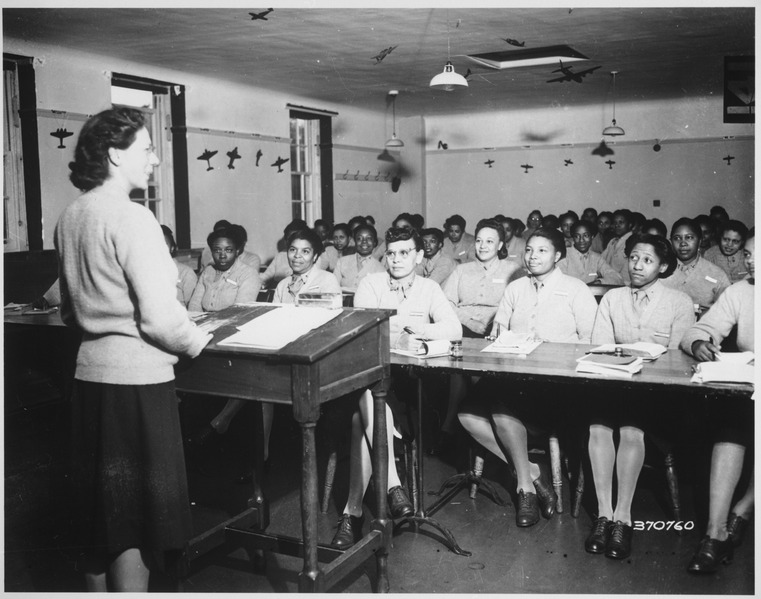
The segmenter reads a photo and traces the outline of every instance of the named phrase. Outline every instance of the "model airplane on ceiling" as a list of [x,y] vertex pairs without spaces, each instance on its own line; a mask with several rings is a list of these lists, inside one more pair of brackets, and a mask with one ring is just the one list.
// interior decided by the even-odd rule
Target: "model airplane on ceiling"
[[520,47],[524,47],[525,45],[525,41],[523,42],[519,42],[515,39],[511,38],[499,38],[501,39],[507,43],[514,46]]
[[489,168],[492,168],[492,163],[493,165],[494,161],[490,159],[486,161],[485,160],[484,164],[488,165]]
[[606,144],[604,140],[601,140],[601,143],[590,153],[593,155],[597,155],[603,157],[609,155],[613,155],[614,151]]
[[284,159],[278,156],[277,160],[270,166],[277,167],[278,169],[277,173],[283,172],[282,165],[289,161],[289,159]]
[[735,159],[735,157],[728,154],[727,156],[722,159],[723,160],[727,161],[727,165],[731,165],[731,160]]
[[73,135],[73,133],[68,131],[64,128],[57,128],[56,131],[50,133],[50,135],[59,139],[59,145],[56,147],[63,150],[66,146],[63,145],[63,141],[64,139]]
[[613,169],[613,165],[617,163],[616,162],[610,159],[604,163],[609,165],[609,169],[611,170]]
[[528,173],[529,171],[529,169],[534,168],[533,166],[527,163],[520,166],[524,169],[524,173]]
[[268,9],[262,12],[257,13],[251,12],[249,12],[250,17],[251,15],[251,20],[268,20],[266,16],[267,15],[272,12],[273,12],[273,8],[268,8]]
[[210,163],[210,159],[218,153],[218,151],[210,151],[206,148],[203,153],[196,159],[208,161],[207,162],[208,167],[206,171],[213,170],[213,168]]
[[563,165],[567,167],[568,166],[574,164],[572,160],[570,159],[564,159],[565,164]]
[[376,55],[371,58],[376,61],[375,64],[379,64],[388,55],[399,46],[391,46],[382,50]]
[[230,169],[234,169],[235,168],[234,164],[234,160],[242,158],[240,154],[239,156],[237,145],[232,151],[226,153],[230,160],[227,166],[229,170]]
[[562,72],[562,76],[548,80],[546,82],[559,82],[574,81],[580,83],[582,83],[583,78],[601,67],[600,65],[576,72],[574,72],[572,66],[564,67],[561,59],[560,64],[560,68],[551,72],[555,73]]

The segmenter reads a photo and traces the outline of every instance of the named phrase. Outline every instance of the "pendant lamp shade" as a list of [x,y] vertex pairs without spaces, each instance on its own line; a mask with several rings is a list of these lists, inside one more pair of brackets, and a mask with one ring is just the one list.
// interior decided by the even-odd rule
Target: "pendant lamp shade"
[[396,98],[398,94],[398,90],[389,90],[388,95],[391,99],[393,114],[393,124],[392,137],[386,141],[385,146],[388,148],[397,148],[404,147],[403,141],[397,137],[395,127],[395,106]]
[[604,128],[602,134],[605,136],[621,136],[625,134],[624,129],[617,125],[615,114],[616,86],[615,86],[617,71],[612,71],[611,73],[613,80],[613,112],[612,125]]
[[460,87],[468,87],[468,82],[463,76],[455,72],[454,67],[450,60],[447,62],[442,73],[440,73],[433,77],[430,83],[430,87],[447,91],[452,91]]

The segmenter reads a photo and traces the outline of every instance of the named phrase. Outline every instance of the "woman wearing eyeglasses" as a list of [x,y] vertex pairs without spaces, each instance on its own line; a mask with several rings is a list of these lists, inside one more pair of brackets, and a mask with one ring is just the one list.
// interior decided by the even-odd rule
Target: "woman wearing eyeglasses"
[[700,226],[693,220],[688,218],[681,218],[672,225],[670,240],[673,248],[677,255],[678,263],[677,268],[673,274],[662,281],[665,286],[685,292],[692,298],[696,314],[700,315],[710,308],[720,295],[730,284],[729,279],[724,271],[699,255],[699,249],[702,233]]

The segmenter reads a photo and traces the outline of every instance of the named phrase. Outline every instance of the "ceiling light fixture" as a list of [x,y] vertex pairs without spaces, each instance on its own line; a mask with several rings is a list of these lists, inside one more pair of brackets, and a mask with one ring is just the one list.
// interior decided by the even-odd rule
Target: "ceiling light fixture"
[[465,77],[455,72],[454,67],[451,61],[450,48],[450,33],[448,15],[447,11],[447,62],[442,73],[440,73],[432,78],[430,82],[430,87],[446,91],[453,91],[458,87],[468,87],[468,83]]
[[399,93],[398,90],[389,90],[388,95],[392,104],[393,116],[393,129],[392,136],[385,144],[386,148],[390,147],[395,148],[404,147],[403,141],[396,136],[395,123],[395,107],[396,97]]
[[613,82],[613,113],[612,126],[605,127],[602,134],[606,136],[620,136],[626,134],[622,127],[617,126],[615,115],[616,89],[616,76],[618,73],[618,71],[611,71]]

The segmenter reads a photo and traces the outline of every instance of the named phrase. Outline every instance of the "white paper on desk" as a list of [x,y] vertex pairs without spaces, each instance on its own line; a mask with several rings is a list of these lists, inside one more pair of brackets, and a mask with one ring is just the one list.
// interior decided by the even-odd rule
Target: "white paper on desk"
[[293,305],[282,305],[237,327],[238,332],[219,342],[217,345],[246,347],[266,349],[279,349],[311,331],[323,325],[338,316],[343,311],[313,307],[297,307]]
[[542,343],[541,340],[532,339],[529,335],[518,335],[511,331],[503,331],[495,341],[480,351],[485,352],[502,353],[509,354],[528,355]]
[[621,348],[624,353],[643,358],[645,360],[654,360],[667,351],[667,347],[656,343],[644,342],[636,342],[627,344],[604,344],[594,348],[588,352],[591,354],[599,354],[614,353],[616,348]]
[[692,383],[699,383],[717,382],[754,384],[754,352],[734,352],[728,353],[722,352],[714,362],[702,362],[695,367],[695,373],[691,379]]
[[423,341],[417,350],[404,350],[395,348],[391,348],[391,352],[401,355],[412,357],[423,358],[446,357],[450,355],[450,342],[447,340],[430,340],[426,341]]

